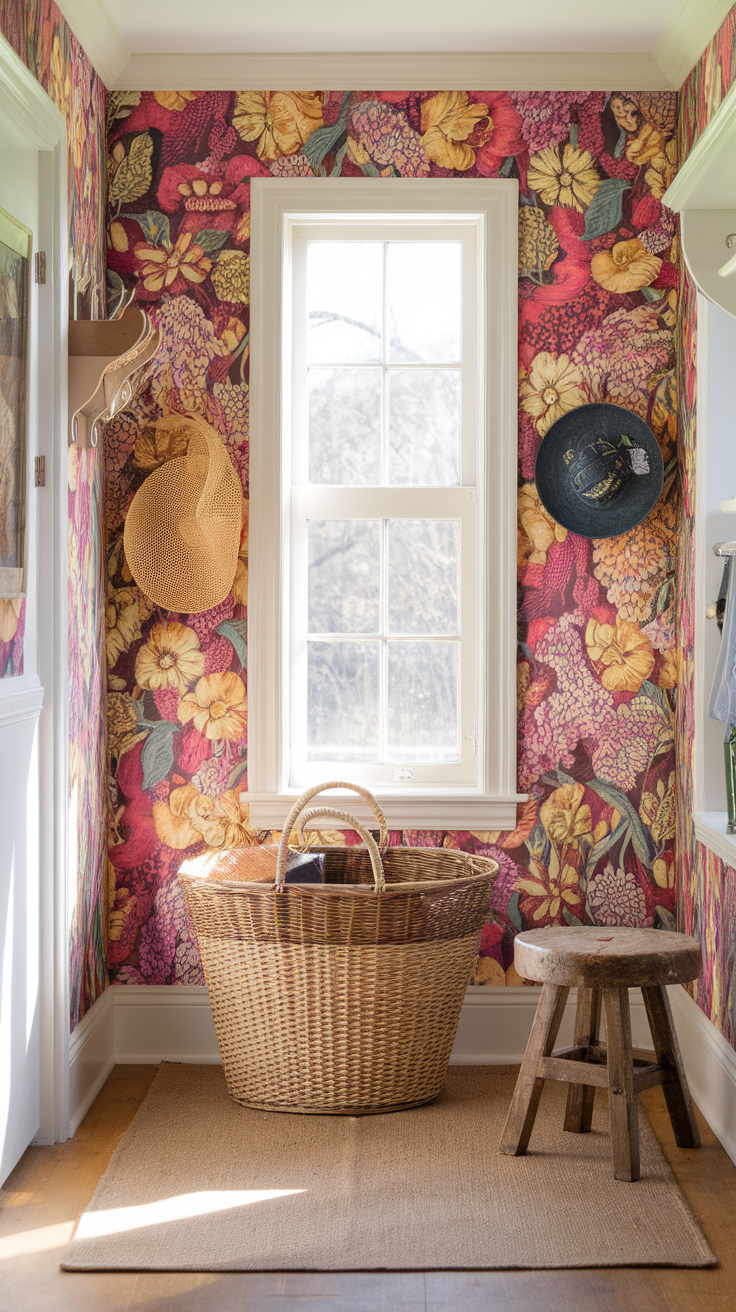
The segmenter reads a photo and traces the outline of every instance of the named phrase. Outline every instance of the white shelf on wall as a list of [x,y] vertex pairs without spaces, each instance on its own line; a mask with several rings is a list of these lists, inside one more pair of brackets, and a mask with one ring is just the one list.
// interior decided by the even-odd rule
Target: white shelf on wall
[[732,868],[736,868],[736,835],[727,833],[727,813],[719,811],[700,811],[693,814],[693,822],[696,839],[707,847],[725,863]]

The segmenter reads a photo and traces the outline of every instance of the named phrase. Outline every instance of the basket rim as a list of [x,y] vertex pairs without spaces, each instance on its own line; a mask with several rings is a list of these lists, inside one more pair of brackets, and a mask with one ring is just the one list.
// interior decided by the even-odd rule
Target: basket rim
[[[493,869],[454,876],[438,880],[418,880],[387,883],[385,889],[376,894],[372,883],[350,884],[312,883],[284,884],[278,892],[279,898],[285,894],[335,896],[339,897],[352,896],[371,898],[395,897],[417,891],[431,892],[446,891],[464,884],[474,884],[497,876],[500,871],[500,864],[492,858],[483,858]],[[253,882],[241,880],[217,880],[204,878],[188,873],[178,873],[177,879],[188,887],[209,889],[231,893],[239,892],[244,895],[254,893],[264,896],[277,892],[274,881],[265,882]]]

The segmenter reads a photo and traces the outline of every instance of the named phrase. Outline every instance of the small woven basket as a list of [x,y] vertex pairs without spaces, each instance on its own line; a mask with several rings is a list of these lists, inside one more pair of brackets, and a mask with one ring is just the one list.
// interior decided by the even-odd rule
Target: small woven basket
[[[479,949],[480,937],[498,867],[494,860],[445,849],[388,847],[387,822],[368,790],[346,783],[328,783],[308,790],[293,807],[282,832],[273,883],[249,882],[247,857],[236,875],[230,852],[224,879],[211,858],[186,862],[180,873],[188,914],[197,937],[229,1093],[237,1102],[264,1110],[355,1115],[411,1108],[436,1098],[443,1084],[465,994]],[[304,851],[303,829],[311,818],[336,817],[361,834],[366,847],[308,847],[309,854],[322,853],[324,883],[286,885],[284,881],[287,847],[293,826]],[[381,851],[369,831],[355,817],[328,807],[303,810],[316,793],[328,788],[348,788],[364,796],[378,819]]]

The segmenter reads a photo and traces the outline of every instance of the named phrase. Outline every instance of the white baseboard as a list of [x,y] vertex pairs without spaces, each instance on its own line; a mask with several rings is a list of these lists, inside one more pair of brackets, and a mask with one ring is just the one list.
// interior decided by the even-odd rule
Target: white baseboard
[[95,1002],[71,1035],[69,1049],[69,1101],[70,1114],[68,1134],[72,1137],[116,1063],[115,1028],[114,1014],[115,990],[108,988]]
[[[199,986],[124,986],[107,988],[73,1033],[70,1049],[70,1134],[74,1133],[115,1063],[158,1064],[161,1060],[213,1065],[220,1061],[207,990]],[[669,991],[692,1094],[704,1116],[732,1158],[736,1161],[736,1052],[679,985]],[[471,987],[467,993],[451,1058],[451,1064],[513,1064],[522,1060],[541,990],[531,987]],[[631,990],[632,1035],[635,1046],[648,1047],[652,1044],[640,991]],[[571,990],[557,1045],[571,1043],[576,992]]]
[[692,1096],[708,1123],[732,1159],[736,1163],[736,1053],[728,1041],[708,1018],[684,989],[678,986],[669,990],[676,1027]]

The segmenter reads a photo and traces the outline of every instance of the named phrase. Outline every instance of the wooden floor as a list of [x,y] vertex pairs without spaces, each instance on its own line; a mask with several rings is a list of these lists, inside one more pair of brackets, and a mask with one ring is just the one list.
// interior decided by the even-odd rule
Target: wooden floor
[[736,1310],[736,1168],[700,1116],[703,1145],[699,1151],[676,1149],[659,1087],[643,1094],[641,1099],[684,1192],[721,1264],[717,1269],[697,1271],[643,1268],[528,1272],[469,1272],[312,1274],[62,1273],[58,1265],[61,1253],[116,1144],[133,1117],[156,1071],[152,1066],[117,1066],[73,1139],[66,1144],[28,1149],[0,1193],[0,1312],[168,1312],[465,1312],[671,1312],[700,1312],[704,1309]]

